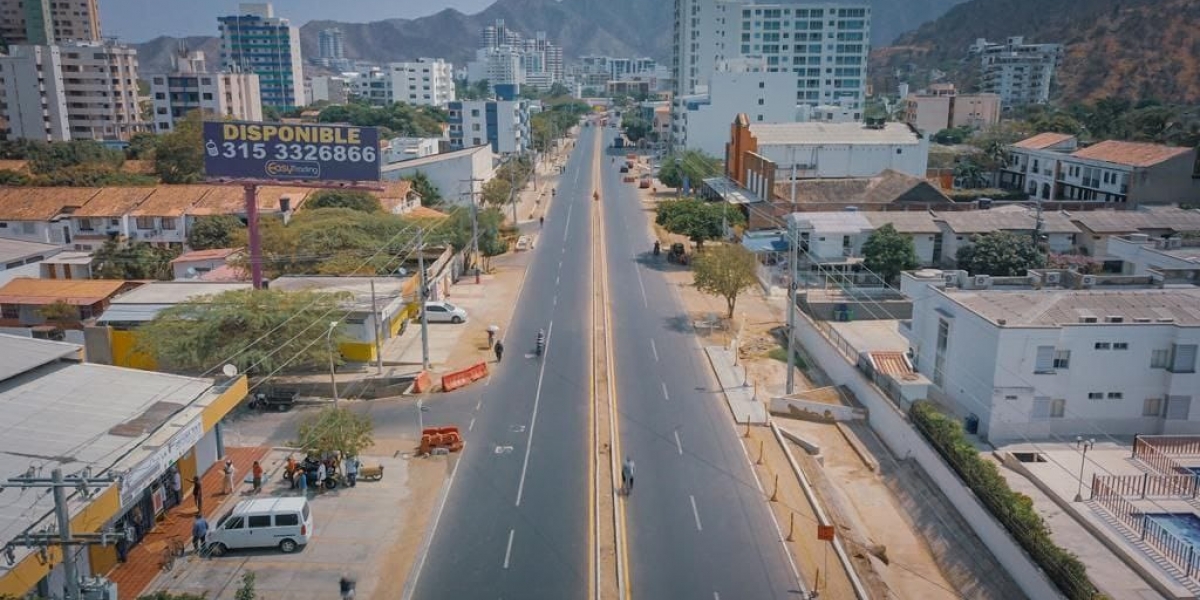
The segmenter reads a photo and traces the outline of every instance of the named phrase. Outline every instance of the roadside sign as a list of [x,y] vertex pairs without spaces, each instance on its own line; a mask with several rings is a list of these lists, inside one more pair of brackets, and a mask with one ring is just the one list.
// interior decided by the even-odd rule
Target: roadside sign
[[818,525],[818,530],[817,539],[823,541],[833,541],[835,534],[835,528],[831,525]]
[[204,122],[205,174],[211,178],[236,178],[293,181],[378,181],[380,177],[379,133],[377,128],[322,124],[291,124],[229,121],[225,122]]

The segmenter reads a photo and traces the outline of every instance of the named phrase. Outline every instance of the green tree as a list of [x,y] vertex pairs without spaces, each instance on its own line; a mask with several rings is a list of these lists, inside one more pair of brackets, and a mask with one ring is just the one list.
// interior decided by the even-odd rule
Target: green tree
[[149,132],[138,132],[132,136],[126,151],[128,158],[139,160],[152,159],[158,142],[158,137],[155,133]]
[[483,258],[482,263],[482,267],[485,272],[490,272],[491,268],[491,259],[496,256],[500,256],[508,251],[508,245],[501,236],[498,227],[490,227],[480,232],[479,247],[480,253]]
[[643,139],[650,137],[652,132],[652,123],[639,115],[629,115],[622,120],[622,124],[626,135],[630,141],[636,143]]
[[727,318],[733,317],[738,296],[757,282],[757,259],[753,253],[741,245],[725,244],[707,249],[705,252],[697,254],[693,264],[694,283],[699,290],[708,294],[723,297],[727,303]]
[[403,178],[411,183],[414,191],[421,196],[423,206],[435,207],[442,205],[444,201],[439,189],[431,182],[426,173],[418,170],[411,175]]
[[964,187],[968,189],[976,189],[986,186],[987,179],[981,166],[977,160],[971,157],[967,157],[957,162],[954,168],[954,176],[960,183]]
[[1030,237],[1007,232],[995,232],[975,236],[972,244],[958,248],[957,257],[958,268],[968,271],[971,275],[1012,276],[1020,276],[1025,274],[1027,270],[1042,268],[1046,265],[1046,257],[1034,243]]
[[306,201],[306,208],[310,209],[333,208],[344,208],[369,213],[380,212],[382,208],[379,200],[368,192],[355,190],[323,190],[318,192]]
[[55,333],[60,334],[66,329],[77,327],[80,322],[80,315],[78,307],[60,299],[39,308],[37,312],[44,319],[46,323],[51,324],[55,327]]
[[442,124],[448,121],[448,114],[440,108],[429,106],[417,106],[399,102],[384,106],[374,106],[362,101],[356,101],[346,105],[332,105],[321,110],[317,121],[331,123],[347,123],[358,126],[382,128],[381,134],[386,137],[394,135],[424,137],[441,136]]
[[188,247],[193,250],[202,250],[233,247],[239,233],[244,227],[240,219],[227,215],[200,216],[188,231],[187,240]]
[[932,136],[932,141],[939,144],[950,145],[957,145],[963,143],[972,136],[974,132],[972,128],[968,126],[962,126],[953,128],[943,129]]
[[[325,342],[332,314],[336,314],[347,295],[269,290],[236,290],[212,296],[196,298],[158,313],[153,320],[136,329],[136,350],[154,357],[160,365],[177,371],[196,372],[211,368],[216,357],[233,357],[232,362],[241,372],[253,375],[272,372],[287,367],[298,369],[325,366],[330,358]],[[335,345],[346,338],[336,330],[332,338]]]
[[27,175],[18,171],[8,170],[0,170],[0,186],[13,187],[25,186],[31,184],[31,178]]
[[338,453],[342,456],[356,456],[373,445],[373,421],[369,414],[360,414],[349,409],[340,407],[328,407],[318,412],[307,414],[298,425],[295,446],[315,454]]
[[115,240],[107,240],[93,255],[92,271],[94,277],[100,279],[149,280],[149,279],[170,280],[173,276],[170,262],[181,253],[177,250],[154,246],[145,242],[121,243]]
[[193,111],[177,122],[174,130],[159,137],[155,150],[155,172],[164,183],[173,184],[196,183],[204,178],[204,153],[202,133],[203,119],[201,111]]
[[898,232],[892,224],[888,223],[872,232],[862,247],[864,266],[890,283],[896,281],[902,271],[914,269],[920,264],[912,238]]
[[242,574],[241,583],[234,596],[235,600],[256,600],[257,596],[255,586],[256,576],[253,571],[246,571]]
[[664,185],[674,188],[682,188],[685,175],[688,179],[690,184],[693,188],[698,186],[702,179],[715,176],[720,174],[720,164],[718,160],[697,151],[690,150],[667,156],[663,161],[658,178]]
[[124,154],[118,150],[111,149],[96,141],[80,140],[30,146],[32,151],[29,156],[31,173],[42,175],[52,174],[63,169],[86,165],[105,170],[118,170],[124,162]]
[[484,204],[490,206],[501,206],[510,202],[513,191],[513,187],[507,179],[497,176],[483,184],[481,197]]
[[731,227],[745,224],[744,216],[738,209],[731,209],[725,202],[708,202],[693,198],[676,199],[660,202],[656,208],[656,223],[672,233],[685,236],[701,247],[704,241],[722,237],[725,233],[721,226],[727,224]]
[[282,118],[282,114],[279,109],[273,106],[263,105],[262,110],[263,120],[266,122],[279,122]]

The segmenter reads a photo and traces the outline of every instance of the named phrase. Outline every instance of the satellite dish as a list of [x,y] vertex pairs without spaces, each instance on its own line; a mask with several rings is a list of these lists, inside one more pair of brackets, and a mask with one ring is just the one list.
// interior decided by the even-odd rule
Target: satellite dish
[[222,367],[222,371],[225,376],[230,377],[234,377],[238,374],[238,370],[236,366],[232,364],[227,364]]

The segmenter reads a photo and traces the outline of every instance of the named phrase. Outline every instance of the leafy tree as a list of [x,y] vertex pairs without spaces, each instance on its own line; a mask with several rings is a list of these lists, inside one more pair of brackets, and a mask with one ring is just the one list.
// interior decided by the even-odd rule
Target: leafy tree
[[63,330],[76,327],[80,322],[80,318],[79,308],[60,299],[50,304],[40,307],[37,312],[47,323],[54,325],[56,333],[61,333]]
[[490,84],[487,79],[483,79],[473,82],[469,82],[465,80],[456,79],[455,83],[456,91],[456,98],[460,100],[483,100],[490,97]]
[[85,165],[91,165],[108,170],[118,170],[124,162],[124,154],[118,150],[111,149],[96,141],[81,140],[34,145],[28,157],[30,161],[30,168],[33,173],[41,175],[54,173],[63,169]]
[[877,274],[888,282],[894,282],[902,271],[914,269],[920,264],[912,238],[898,232],[892,224],[888,223],[872,232],[862,247],[864,258],[864,266]]
[[[232,362],[244,373],[255,374],[268,373],[287,367],[299,369],[326,365],[330,355],[325,340],[332,314],[336,314],[345,295],[311,292],[291,292],[272,290],[236,290],[208,297],[197,298],[161,311],[153,320],[136,329],[136,351],[153,356],[160,365],[184,372],[196,372],[211,368],[216,357],[233,356]],[[335,345],[345,338],[336,330],[332,338]]]
[[693,263],[694,283],[699,290],[705,293],[722,297],[727,301],[728,317],[732,319],[738,296],[757,282],[757,259],[753,253],[741,245],[726,244],[711,248],[697,255]]
[[177,122],[174,130],[159,137],[155,150],[155,172],[161,179],[163,183],[173,184],[194,183],[204,178],[204,153],[202,132],[203,118],[200,111],[193,111]]
[[641,140],[651,136],[653,126],[652,123],[639,115],[628,115],[621,121],[626,135],[630,141],[636,143]]
[[353,190],[324,190],[316,193],[306,203],[307,209],[336,208],[344,208],[369,213],[380,212],[382,208],[379,200],[368,192]]
[[500,206],[509,203],[514,189],[507,179],[495,177],[483,185],[481,198],[484,204],[490,206]]
[[7,170],[0,170],[0,186],[9,186],[13,187],[29,185],[32,180],[28,175],[20,172],[6,169]]
[[349,409],[338,407],[329,407],[315,413],[310,413],[298,424],[296,446],[310,452],[317,454],[338,453],[343,456],[356,456],[373,445],[373,421],[369,414],[360,414]]
[[441,135],[443,123],[447,122],[448,116],[444,110],[430,106],[417,106],[399,102],[382,107],[372,106],[360,100],[346,105],[332,105],[321,110],[317,120],[324,123],[348,123],[352,125],[367,127],[379,127],[383,136],[399,135],[403,136],[432,137]]
[[664,185],[674,188],[682,188],[685,174],[689,179],[692,187],[697,186],[702,179],[716,175],[720,173],[720,164],[716,159],[697,151],[688,150],[681,153],[668,156],[663,160],[658,178]]
[[266,122],[279,122],[282,118],[282,114],[279,109],[273,106],[263,105],[262,108],[263,120]]
[[482,267],[484,271],[491,271],[491,259],[496,256],[502,255],[508,251],[508,245],[501,236],[498,227],[490,227],[480,232],[479,249],[483,259]]
[[943,129],[932,136],[932,141],[939,144],[950,145],[957,145],[963,143],[972,136],[974,132],[972,128],[967,126],[962,126],[953,128]]
[[1051,132],[1078,135],[1082,133],[1084,129],[1082,124],[1069,114],[1059,111],[1048,111],[1031,119],[1030,124],[1035,131],[1042,132]]
[[95,187],[118,186],[152,186],[158,183],[157,178],[138,174],[124,172],[102,163],[85,163],[69,166],[36,176],[30,183],[34,185],[49,186]]
[[126,151],[128,158],[132,159],[143,160],[152,158],[158,142],[158,137],[155,133],[149,132],[138,132],[132,136]]
[[411,175],[403,178],[411,183],[414,191],[422,197],[422,205],[432,207],[443,205],[443,198],[439,190],[430,180],[427,174],[421,171],[416,171]]
[[656,223],[672,233],[687,237],[700,247],[705,240],[716,239],[724,235],[723,225],[735,226],[744,224],[744,216],[739,210],[731,209],[723,202],[708,202],[693,198],[686,198],[677,200],[670,200],[659,203],[656,209]]
[[954,168],[954,176],[964,188],[975,189],[984,187],[987,183],[987,179],[981,166],[978,161],[969,157],[957,162]]
[[154,246],[144,242],[123,244],[114,240],[108,240],[99,249],[94,252],[92,269],[94,277],[100,279],[148,280],[171,280],[173,275],[170,262],[181,253],[177,250]]
[[256,600],[257,596],[255,586],[256,574],[252,571],[246,571],[242,574],[241,583],[235,594],[235,600]]
[[238,233],[245,228],[239,218],[228,215],[213,215],[199,217],[188,232],[187,241],[188,247],[194,250],[204,250],[218,248],[229,248],[234,246]]
[[958,248],[956,259],[959,267],[974,275],[1011,276],[1024,275],[1028,269],[1044,268],[1047,259],[1030,237],[1007,232],[994,232],[975,236],[973,244]]

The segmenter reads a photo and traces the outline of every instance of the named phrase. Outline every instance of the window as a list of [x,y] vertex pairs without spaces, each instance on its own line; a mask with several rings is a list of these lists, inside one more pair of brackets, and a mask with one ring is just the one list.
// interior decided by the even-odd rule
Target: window
[[1101,392],[1088,392],[1088,399],[1093,400],[1100,400],[1104,398],[1104,394]]
[[1111,400],[1114,399],[1123,399],[1123,393],[1119,392],[1109,392],[1106,397]]
[[1069,368],[1070,358],[1070,350],[1058,350],[1055,352],[1053,366],[1055,370],[1062,369],[1064,370]]
[[1063,418],[1065,413],[1065,406],[1066,400],[1063,398],[1055,398],[1050,401],[1050,409],[1049,418]]
[[1128,343],[1122,342],[1117,342],[1112,345],[1113,350],[1128,350]]
[[172,217],[163,217],[161,220],[161,225],[162,229],[167,230],[172,230],[176,229],[176,219]]
[[275,515],[275,526],[294,526],[299,524],[299,515],[294,513],[290,513],[288,514],[279,514]]
[[1153,350],[1150,364],[1150,368],[1155,369],[1166,369],[1170,364],[1170,349],[1160,349],[1158,350]]
[[5,304],[5,305],[0,306],[0,318],[9,319],[20,319],[20,310],[18,305]]
[[1034,373],[1053,373],[1056,352],[1054,346],[1038,346],[1036,355]]
[[243,517],[230,517],[224,524],[223,529],[241,529],[243,526]]
[[1172,344],[1170,365],[1169,371],[1175,373],[1194,373],[1196,369],[1197,344],[1186,345]]
[[90,218],[81,218],[79,222],[79,229],[82,231],[94,231],[93,225]]
[[1096,342],[1094,346],[1095,350],[1111,350],[1111,344],[1107,342]]
[[1146,417],[1158,417],[1162,416],[1163,398],[1148,398],[1144,400],[1142,416]]
[[254,515],[248,517],[248,526],[251,528],[263,528],[271,526],[271,515]]
[[137,229],[142,230],[147,230],[154,229],[154,217],[142,217],[140,216],[136,218],[136,225]]

